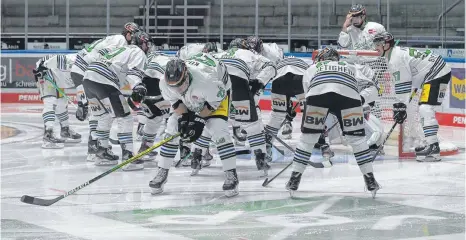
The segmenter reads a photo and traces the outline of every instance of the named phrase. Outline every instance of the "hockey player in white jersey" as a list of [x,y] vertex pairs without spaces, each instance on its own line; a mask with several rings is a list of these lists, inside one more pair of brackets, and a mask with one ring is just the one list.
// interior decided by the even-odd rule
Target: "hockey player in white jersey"
[[[64,148],[64,142],[81,142],[81,135],[70,129],[68,111],[68,100],[57,88],[64,92],[64,89],[75,88],[70,76],[70,69],[76,58],[76,54],[68,54],[66,55],[49,55],[41,59],[36,63],[36,67],[33,71],[44,107],[42,112],[42,116],[44,121],[44,134],[42,148]],[[61,127],[60,136],[61,134],[61,139],[56,137],[53,131],[54,124],[57,117]]]
[[[165,137],[172,136],[179,132],[183,141],[187,142],[202,141],[200,137],[205,127],[216,144],[225,174],[225,180],[223,187],[226,196],[230,197],[238,194],[238,179],[236,171],[236,158],[235,149],[229,131],[227,122],[229,113],[229,92],[231,85],[225,66],[209,54],[204,53],[186,61],[175,59],[168,62],[165,71],[165,81],[161,81],[160,87],[163,97],[171,103],[174,110],[168,121]],[[163,193],[163,187],[167,180],[167,176],[178,148],[178,137],[162,146],[158,159],[158,172],[154,179],[149,183],[153,194]],[[203,155],[196,148],[193,154]]]
[[199,53],[210,53],[214,54],[217,53],[222,52],[222,50],[217,48],[217,47],[216,43],[212,42],[209,42],[205,43],[198,43],[188,44],[184,46],[179,50],[177,51],[176,56],[183,60],[186,60],[190,58]]
[[222,54],[215,55],[219,60],[224,63],[227,68],[230,78],[232,86],[232,104],[235,114],[233,122],[234,128],[239,126],[246,131],[250,148],[254,153],[257,169],[263,171],[266,177],[270,168],[266,161],[266,150],[264,128],[258,105],[258,95],[267,83],[275,76],[276,72],[274,65],[271,61],[263,56],[251,51],[247,49],[247,45],[245,40],[233,40],[228,50]]
[[[147,89],[147,93],[142,102],[140,103],[144,113],[145,123],[141,130],[142,132],[142,142],[138,152],[143,152],[153,145],[157,133],[163,125],[164,121],[168,118],[171,106],[170,103],[163,98],[159,87],[160,81],[164,81],[165,68],[168,61],[169,61],[174,57],[158,52],[153,52],[148,55],[147,63],[144,70],[145,76],[142,81]],[[151,152],[140,159],[145,160],[152,160],[156,157],[156,152]],[[132,109],[135,105],[131,106],[132,102],[133,101],[128,100]]]
[[356,50],[374,50],[374,46],[372,41],[374,36],[379,33],[385,32],[385,28],[381,24],[374,22],[368,22],[366,19],[366,11],[365,7],[360,4],[354,4],[351,8],[348,14],[344,23],[338,39],[338,44],[342,47],[347,49]]
[[[142,82],[144,66],[146,62],[146,52],[149,48],[150,38],[145,32],[138,32],[133,35],[132,45],[115,48],[103,49],[97,54],[90,54],[86,56],[92,59],[89,64],[84,74],[84,79],[83,84],[92,114],[98,121],[98,125],[96,131],[92,134],[90,142],[96,150],[95,165],[113,165],[118,163],[118,156],[112,154],[108,149],[110,129],[114,118],[119,118],[119,130],[118,137],[122,150],[122,159],[127,160],[133,156],[133,140],[132,136],[133,126],[133,120],[128,102],[120,90],[127,83],[130,85],[132,90],[131,100],[135,102],[139,102],[143,100],[147,90]],[[136,170],[143,169],[143,160],[137,160],[123,167],[123,170]]]
[[451,79],[451,69],[445,62],[441,56],[434,54],[429,50],[421,52],[411,48],[403,48],[395,46],[392,34],[387,32],[377,35],[374,39],[374,43],[378,52],[388,59],[388,69],[394,78],[395,84],[395,92],[397,97],[401,102],[397,104],[394,108],[405,108],[408,104],[410,93],[417,91],[422,91],[419,101],[419,114],[427,146],[419,146],[415,148],[417,161],[439,161],[440,151],[439,142],[437,134],[439,127],[438,121],[435,116],[435,107],[441,105],[444,99],[446,90]]
[[293,171],[289,180],[286,185],[291,194],[298,189],[302,174],[309,163],[314,144],[318,141],[319,137],[323,131],[325,120],[329,113],[333,113],[337,117],[347,141],[352,147],[354,155],[362,173],[367,188],[371,193],[374,198],[379,186],[375,179],[373,174],[372,159],[365,137],[363,114],[361,99],[358,89],[359,82],[364,81],[370,81],[353,65],[340,60],[338,52],[334,49],[326,48],[319,52],[316,58],[317,64],[311,66],[305,73],[303,77],[303,86],[306,91],[306,104],[301,129],[302,133],[293,158]]
[[284,57],[283,50],[275,43],[263,43],[262,39],[261,39],[257,36],[250,36],[245,40],[248,42],[249,48],[253,50],[262,55],[276,64]]

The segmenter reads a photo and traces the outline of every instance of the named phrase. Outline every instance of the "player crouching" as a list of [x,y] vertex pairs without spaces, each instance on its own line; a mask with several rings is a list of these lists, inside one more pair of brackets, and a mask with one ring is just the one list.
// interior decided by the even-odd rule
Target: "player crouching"
[[294,155],[293,162],[294,167],[291,177],[286,186],[292,196],[299,186],[302,174],[307,166],[310,162],[311,153],[314,145],[318,140],[323,131],[325,120],[329,113],[333,113],[337,118],[343,131],[344,136],[353,149],[353,153],[362,173],[367,188],[371,193],[374,198],[379,186],[373,175],[372,158],[365,137],[362,103],[358,88],[358,81],[370,81],[353,65],[343,61],[339,61],[340,57],[337,51],[329,48],[325,48],[319,52],[316,58],[317,64],[313,65],[304,73],[303,80],[303,85],[306,92],[306,103],[301,130],[302,133]]
[[395,46],[392,34],[385,32],[374,37],[374,43],[381,56],[388,58],[388,66],[396,66],[396,69],[389,68],[391,75],[395,77],[395,91],[397,98],[401,100],[404,108],[409,104],[408,98],[413,89],[421,89],[422,92],[419,101],[419,113],[427,146],[415,147],[417,161],[440,161],[440,152],[439,141],[437,135],[439,125],[435,115],[435,106],[440,106],[444,99],[446,90],[451,78],[451,69],[445,62],[441,56],[434,54],[429,50],[421,52],[411,48],[403,48]]
[[[44,122],[44,134],[42,148],[48,149],[51,148],[64,148],[64,142],[81,142],[81,135],[72,130],[69,125],[68,106],[68,102],[67,97],[63,95],[65,88],[75,88],[70,76],[70,67],[74,62],[77,54],[69,54],[67,55],[50,55],[41,59],[36,63],[36,67],[33,71],[39,90],[42,101],[43,99],[44,108],[42,114]],[[61,139],[56,137],[53,131],[56,116],[58,118],[61,128]]]
[[[225,181],[222,187],[227,197],[238,195],[238,179],[236,171],[236,155],[235,150],[228,126],[229,102],[229,92],[231,85],[225,66],[207,53],[185,61],[178,59],[171,60],[166,64],[165,75],[165,81],[161,81],[160,87],[163,98],[170,102],[174,110],[168,121],[164,138],[175,135],[179,131],[181,135],[181,139],[186,142],[193,142],[199,140],[205,128],[215,143],[225,172]],[[157,157],[159,166],[157,176],[148,184],[152,189],[152,194],[158,194],[163,192],[163,187],[167,180],[168,173],[177,152],[179,139],[175,138],[161,147],[160,153]],[[202,154],[196,148],[193,154]]]

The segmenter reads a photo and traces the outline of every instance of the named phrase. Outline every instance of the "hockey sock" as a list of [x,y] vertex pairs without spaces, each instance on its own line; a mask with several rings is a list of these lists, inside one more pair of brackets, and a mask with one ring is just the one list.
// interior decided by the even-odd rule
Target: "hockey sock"
[[419,113],[421,117],[421,123],[422,121],[424,135],[428,144],[432,144],[439,141],[437,135],[439,127],[438,122],[435,116],[434,106],[425,104],[421,104],[419,108]]
[[119,119],[118,124],[119,129],[119,133],[117,134],[120,144],[125,147],[125,149],[131,151],[129,152],[133,152],[133,137],[132,133],[133,127],[133,119],[132,115],[129,115]]
[[61,127],[68,127],[69,125],[69,121],[68,109],[67,107],[68,103],[66,99],[64,98],[60,98],[58,99],[57,100],[56,115],[59,120]]
[[56,98],[54,97],[44,97],[43,100],[44,107],[42,112],[42,116],[44,123],[45,128],[48,129],[53,128],[53,127],[55,120],[55,114],[56,102]]
[[161,116],[159,116],[152,119],[147,119],[145,126],[144,124],[143,133],[143,141],[150,142],[154,142],[156,135],[159,129],[162,125],[162,122],[163,120]]
[[347,135],[346,137],[347,141],[351,146],[357,163],[362,173],[365,174],[373,172],[372,160],[372,156],[369,148],[367,144],[366,140],[364,136],[355,136]]

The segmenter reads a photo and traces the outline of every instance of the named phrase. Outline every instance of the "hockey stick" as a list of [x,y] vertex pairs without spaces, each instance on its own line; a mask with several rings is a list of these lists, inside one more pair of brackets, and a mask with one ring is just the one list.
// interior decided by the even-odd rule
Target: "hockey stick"
[[[283,169],[273,177],[269,180],[266,178],[263,183],[262,186],[265,187],[287,169],[293,164],[293,161],[290,163]],[[331,161],[329,161],[331,165],[330,166],[326,164],[320,163],[316,163],[310,162],[311,164],[311,166],[319,168],[331,167],[333,165]],[[332,129],[338,124],[338,122],[337,120],[334,124],[323,133],[322,134],[324,135],[330,131]],[[291,147],[285,144],[284,146],[291,150],[294,154],[294,150],[291,149]],[[281,140],[280,138],[279,142]],[[319,165],[321,164],[322,166]]]
[[96,181],[115,171],[128,164],[138,159],[147,154],[166,143],[181,135],[178,133],[165,139],[156,144],[142,152],[123,162],[117,165],[105,172],[79,186],[56,198],[52,199],[43,199],[26,195],[21,196],[21,201],[28,204],[43,206],[49,206],[74,193]]
[[57,86],[55,82],[50,78],[48,73],[47,72],[44,76],[45,79],[52,84],[55,89],[66,98],[69,104],[76,108],[77,108],[77,107],[72,100],[68,97],[66,93]]

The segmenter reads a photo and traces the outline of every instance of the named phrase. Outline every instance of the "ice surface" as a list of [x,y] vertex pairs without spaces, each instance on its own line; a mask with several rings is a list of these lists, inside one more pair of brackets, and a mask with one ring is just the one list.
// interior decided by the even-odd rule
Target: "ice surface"
[[[228,199],[222,193],[223,174],[219,160],[212,166],[201,170],[199,176],[189,177],[190,168],[171,169],[164,193],[158,196],[151,196],[148,184],[155,174],[156,163],[146,163],[145,171],[129,172],[115,172],[51,206],[42,207],[25,204],[19,201],[23,194],[50,199],[76,187],[105,171],[109,167],[97,167],[85,161],[87,132],[87,123],[78,122],[71,116],[72,126],[83,135],[83,143],[67,144],[65,149],[41,150],[42,124],[40,105],[10,105],[2,104],[2,125],[20,129],[19,135],[2,140],[1,151],[1,239],[247,239],[405,239],[465,239],[465,176],[464,129],[441,128],[440,134],[445,134],[462,148],[460,155],[445,157],[441,163],[420,163],[410,160],[399,161],[392,153],[394,149],[386,149],[387,155],[374,163],[375,176],[382,187],[374,201],[364,189],[363,179],[354,159],[343,146],[336,146],[335,165],[329,169],[316,169],[308,168],[304,174],[298,193],[299,198],[291,199],[284,187],[290,175],[291,167],[265,188],[261,186],[263,181],[253,162],[245,157],[238,159],[238,174],[240,182],[240,194],[236,197]],[[277,158],[269,174],[274,177],[290,160],[292,154],[287,151],[286,157]],[[295,147],[298,133],[288,142]],[[318,152],[312,156],[315,161],[320,161]],[[119,146],[114,146],[114,152],[121,154]],[[299,128],[298,118],[293,127]],[[268,119],[268,113],[264,113],[264,118]]]

